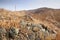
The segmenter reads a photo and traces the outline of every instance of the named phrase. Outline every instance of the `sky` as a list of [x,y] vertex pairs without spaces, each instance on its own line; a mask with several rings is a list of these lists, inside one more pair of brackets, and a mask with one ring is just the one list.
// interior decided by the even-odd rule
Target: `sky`
[[56,8],[59,9],[60,7],[60,0],[0,0],[0,8],[2,8],[10,10],[15,10],[15,6],[16,6],[16,10],[27,10],[39,8],[44,7],[52,8]]

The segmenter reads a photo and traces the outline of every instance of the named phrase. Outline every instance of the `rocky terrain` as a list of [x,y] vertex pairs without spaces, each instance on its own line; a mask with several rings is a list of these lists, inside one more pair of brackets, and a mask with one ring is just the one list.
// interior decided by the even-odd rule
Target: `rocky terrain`
[[4,9],[0,9],[0,40],[60,40],[60,17],[59,19],[60,15],[60,9],[55,9],[49,8],[43,7],[45,8],[40,8],[32,10],[28,10],[18,11],[11,11]]

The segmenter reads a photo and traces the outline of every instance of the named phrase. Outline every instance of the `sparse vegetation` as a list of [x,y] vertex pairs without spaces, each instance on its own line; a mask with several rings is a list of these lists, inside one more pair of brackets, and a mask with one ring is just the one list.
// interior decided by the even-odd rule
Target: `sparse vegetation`
[[[54,26],[55,24],[52,23],[52,22],[50,22],[50,20],[47,21],[47,19],[45,19],[45,18],[47,15],[45,15],[47,13],[44,11],[45,9],[42,10],[42,9],[38,11],[36,10],[34,11],[32,10],[32,11],[27,11],[25,12],[25,11],[21,11],[21,13],[18,11],[18,12],[11,12],[11,11],[0,10],[0,40],[59,40],[59,38],[56,38],[60,36],[58,35],[58,31],[55,30],[58,30],[58,27]],[[39,15],[37,15],[36,13],[39,13]],[[49,9],[46,9],[46,11],[49,10]],[[30,12],[33,14],[30,14]],[[24,15],[21,15],[23,13]],[[43,20],[41,23],[41,20]],[[55,27],[57,28],[57,29],[55,29]],[[41,14],[39,12],[41,12]],[[50,17],[50,15],[48,15]],[[40,18],[42,19],[40,20]],[[37,20],[39,20],[38,22]],[[52,27],[51,25],[53,25]],[[48,12],[48,13],[50,13]],[[42,15],[40,16],[40,15]],[[35,17],[37,17],[35,18]],[[39,18],[39,17],[41,17]],[[51,10],[51,9],[50,9]],[[32,11],[33,11],[33,12]],[[28,12],[29,12],[29,13]],[[34,14],[35,13],[35,14]],[[43,14],[42,13],[43,13]],[[45,14],[44,14],[45,13]],[[30,14],[30,15],[29,14]],[[43,17],[42,17],[43,16]],[[38,18],[38,19],[37,18]],[[44,19],[44,20],[43,19]],[[51,19],[52,20],[52,19]],[[45,20],[45,21],[44,21]],[[54,20],[53,20],[54,21]],[[35,22],[36,21],[36,22]],[[37,23],[36,22],[37,22]]]

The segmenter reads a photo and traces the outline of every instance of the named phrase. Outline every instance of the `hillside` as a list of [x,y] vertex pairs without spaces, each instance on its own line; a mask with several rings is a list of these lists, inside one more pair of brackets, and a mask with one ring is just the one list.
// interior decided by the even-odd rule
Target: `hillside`
[[51,23],[59,28],[60,28],[60,17],[59,19],[60,15],[60,9],[55,9],[49,8],[43,7],[45,8],[37,8],[39,9],[30,10],[28,11],[29,15],[30,15],[35,18],[43,22],[44,24],[44,22],[48,22]]
[[[12,40],[14,39],[14,40],[20,40],[21,39],[21,40],[24,40],[25,39],[25,40],[60,40],[59,38],[60,37],[59,35],[60,35],[60,9],[52,9],[52,8],[46,8],[46,7],[43,7],[43,8],[33,9],[33,10],[23,10],[23,11],[9,11],[10,10],[0,9],[0,26],[1,28],[5,28],[5,29],[2,29],[3,30],[2,33],[4,32],[5,33],[5,31],[4,30],[7,30],[6,33],[10,33],[10,35],[9,34],[7,34],[9,37],[6,36],[3,36],[3,37],[7,37],[7,39],[6,40],[9,40],[10,37],[12,37]],[[15,35],[15,33],[14,33],[16,31],[17,34],[19,32],[19,34]],[[14,36],[17,36],[18,39],[15,39],[15,37]],[[5,34],[2,34],[0,32],[1,36]],[[10,30],[12,31],[12,33],[10,33]],[[13,33],[14,35],[11,34]],[[2,37],[0,39],[3,40],[1,39]],[[13,29],[15,29],[13,30]],[[14,30],[16,30],[14,31]],[[32,35],[34,35],[32,36]],[[36,35],[38,35],[36,36]],[[46,35],[48,35],[46,36]],[[1,30],[0,30],[1,31]],[[14,32],[13,32],[14,31]],[[11,35],[11,36],[10,35]],[[13,38],[14,37],[14,38]],[[20,37],[20,38],[19,38]]]

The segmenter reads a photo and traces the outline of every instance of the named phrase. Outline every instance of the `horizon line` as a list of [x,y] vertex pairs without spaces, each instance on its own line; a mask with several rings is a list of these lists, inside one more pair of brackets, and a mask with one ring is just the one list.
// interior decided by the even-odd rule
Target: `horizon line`
[[12,11],[19,11],[28,10],[32,10],[41,8],[45,8],[56,9],[60,9],[60,8],[56,8],[50,7],[37,7],[39,8],[35,8],[25,9],[13,9],[13,10],[6,8],[0,8],[0,9]]

